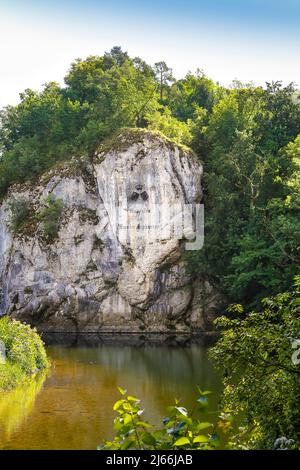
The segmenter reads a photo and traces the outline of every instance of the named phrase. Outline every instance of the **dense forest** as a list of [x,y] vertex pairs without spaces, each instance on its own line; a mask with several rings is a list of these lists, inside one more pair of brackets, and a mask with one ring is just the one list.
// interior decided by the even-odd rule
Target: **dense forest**
[[200,70],[179,80],[173,78],[171,69],[162,61],[151,67],[139,58],[132,59],[118,47],[100,57],[93,56],[73,63],[65,78],[65,87],[52,82],[45,85],[42,93],[27,89],[20,96],[20,103],[16,106],[8,106],[1,111],[0,132],[0,197],[4,196],[9,186],[16,182],[34,181],[39,174],[59,161],[70,159],[73,155],[90,159],[99,143],[122,127],[145,127],[160,131],[177,142],[192,147],[204,165],[205,243],[204,250],[192,254],[189,258],[191,269],[199,276],[204,275],[223,292],[229,302],[242,302],[250,307],[257,306],[263,297],[289,289],[297,271],[300,259],[300,182],[299,178],[300,126],[300,98],[293,84],[284,87],[280,82],[268,83],[264,88],[235,81],[229,89],[213,82]]
[[5,196],[9,187],[15,183],[34,182],[42,172],[59,162],[77,158],[82,163],[92,160],[98,145],[124,127],[142,127],[158,131],[178,143],[192,148],[204,166],[205,243],[203,249],[186,255],[190,269],[199,280],[204,277],[222,293],[227,305],[231,305],[226,317],[218,318],[217,323],[223,330],[222,337],[211,352],[224,376],[224,405],[226,409],[243,412],[247,419],[246,431],[251,431],[246,440],[238,442],[232,447],[271,448],[278,438],[286,438],[282,445],[300,446],[299,423],[299,368],[292,361],[292,342],[299,334],[300,194],[300,95],[293,83],[285,87],[279,82],[268,83],[263,87],[236,81],[228,88],[214,82],[200,70],[176,81],[165,61],[149,65],[139,58],[131,58],[117,46],[107,54],[76,60],[71,66],[61,86],[54,82],[47,83],[40,93],[29,89],[21,93],[19,105],[5,107],[0,113],[0,199]]

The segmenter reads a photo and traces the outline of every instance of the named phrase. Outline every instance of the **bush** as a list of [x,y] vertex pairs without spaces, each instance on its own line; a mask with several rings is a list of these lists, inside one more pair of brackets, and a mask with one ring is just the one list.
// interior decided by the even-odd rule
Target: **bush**
[[129,449],[156,450],[185,450],[189,449],[198,450],[213,450],[221,447],[223,441],[223,446],[226,447],[226,435],[231,432],[232,426],[232,421],[231,417],[225,413],[221,414],[219,422],[215,425],[209,422],[205,422],[199,419],[201,414],[205,413],[208,405],[208,397],[209,391],[202,391],[198,388],[199,396],[191,413],[177,401],[179,400],[175,400],[175,404],[167,408],[168,416],[164,418],[162,429],[155,429],[153,425],[142,419],[143,410],[140,405],[140,400],[134,396],[126,395],[126,391],[119,388],[122,398],[115,403],[113,408],[117,414],[114,423],[116,434],[112,441],[106,441],[98,447],[98,450],[125,450]]
[[19,230],[23,223],[25,223],[29,215],[29,210],[30,204],[28,200],[14,197],[13,197],[8,201],[8,206],[11,212],[10,226],[14,233],[15,233]]
[[45,208],[37,215],[37,219],[43,222],[43,228],[45,237],[48,242],[52,242],[57,238],[59,230],[59,223],[64,207],[63,201],[59,198],[55,199],[53,195],[49,195],[45,200]]
[[10,389],[24,381],[29,376],[41,369],[46,369],[49,365],[49,361],[47,357],[43,342],[37,332],[29,326],[18,321],[9,319],[7,316],[0,319],[0,341],[4,342],[7,360],[4,364],[0,364],[0,389]]

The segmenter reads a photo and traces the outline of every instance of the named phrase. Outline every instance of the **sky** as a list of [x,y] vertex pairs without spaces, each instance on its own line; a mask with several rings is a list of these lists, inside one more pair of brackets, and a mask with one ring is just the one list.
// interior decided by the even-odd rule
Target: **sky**
[[234,79],[263,85],[266,81],[281,80],[286,84],[292,81],[300,85],[300,0],[105,0],[0,0],[0,107],[18,103],[20,92],[27,88],[41,90],[44,83],[55,80],[61,84],[71,63],[77,58],[84,58],[90,55],[101,55],[115,46],[120,46],[133,57],[139,56],[151,64],[164,59],[171,68],[176,78],[183,77],[189,71],[194,71],[199,67],[208,76],[226,86]]

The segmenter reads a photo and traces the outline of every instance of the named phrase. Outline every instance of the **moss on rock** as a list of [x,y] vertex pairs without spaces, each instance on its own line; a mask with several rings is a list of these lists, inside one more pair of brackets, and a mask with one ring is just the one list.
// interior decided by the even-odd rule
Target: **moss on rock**
[[153,143],[153,147],[158,147],[161,145],[165,145],[172,149],[178,148],[181,152],[190,154],[192,158],[197,158],[193,151],[188,147],[177,143],[160,132],[151,130],[144,128],[123,128],[108,139],[101,143],[95,153],[95,163],[101,163],[107,153],[114,152],[124,152],[133,145],[143,143],[145,139]]

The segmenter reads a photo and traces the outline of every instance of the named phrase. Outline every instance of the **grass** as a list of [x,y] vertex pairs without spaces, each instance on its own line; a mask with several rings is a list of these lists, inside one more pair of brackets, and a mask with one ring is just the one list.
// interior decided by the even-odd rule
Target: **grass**
[[6,357],[4,362],[3,359],[0,364],[0,391],[4,391],[11,390],[27,381],[40,370],[48,368],[50,364],[45,349],[43,342],[36,330],[27,325],[15,320],[12,320],[7,317],[0,318],[0,341],[4,344]]

